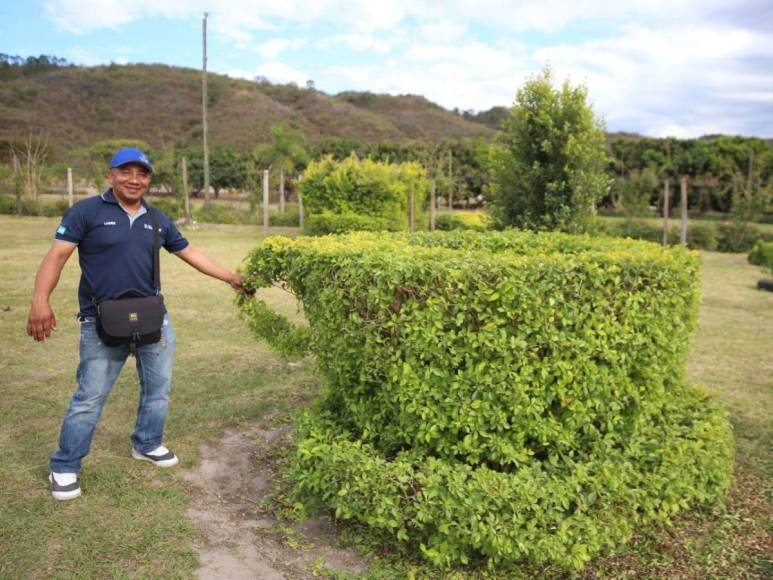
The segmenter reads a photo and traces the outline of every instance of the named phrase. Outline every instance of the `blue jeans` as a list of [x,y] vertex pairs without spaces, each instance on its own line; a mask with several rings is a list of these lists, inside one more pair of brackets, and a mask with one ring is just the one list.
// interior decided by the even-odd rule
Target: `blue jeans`
[[[86,318],[81,324],[80,359],[76,375],[78,386],[72,398],[61,428],[58,451],[51,456],[50,465],[52,471],[60,473],[71,472],[80,473],[82,459],[89,453],[96,426],[107,398],[129,354],[129,346],[110,347],[103,344],[99,338],[94,320]],[[137,347],[136,366],[140,384],[140,394],[136,425],[131,440],[133,447],[141,453],[150,452],[162,444],[164,427],[169,401],[175,345],[175,333],[169,317],[165,315],[161,342]]]

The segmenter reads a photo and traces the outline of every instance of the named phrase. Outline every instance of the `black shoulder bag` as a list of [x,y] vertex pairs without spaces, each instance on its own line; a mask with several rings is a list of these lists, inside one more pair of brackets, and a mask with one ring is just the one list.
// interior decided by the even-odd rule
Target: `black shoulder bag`
[[[129,345],[131,354],[136,355],[136,347],[158,342],[161,338],[161,331],[165,311],[161,294],[159,253],[160,253],[159,225],[152,208],[148,207],[148,212],[153,228],[153,266],[154,286],[158,293],[149,296],[136,289],[125,289],[111,298],[96,304],[96,330],[102,342],[108,346],[118,346]],[[84,284],[95,302],[96,299],[84,277]]]

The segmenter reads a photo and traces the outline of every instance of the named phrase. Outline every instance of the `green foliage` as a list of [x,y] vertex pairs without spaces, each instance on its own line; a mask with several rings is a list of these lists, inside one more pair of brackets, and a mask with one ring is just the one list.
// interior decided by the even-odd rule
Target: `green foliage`
[[211,204],[209,210],[204,211],[203,207],[192,210],[192,218],[196,221],[204,223],[215,223],[235,225],[245,225],[259,223],[255,214],[249,210],[232,205],[218,204]]
[[748,258],[749,263],[759,266],[773,274],[773,242],[765,242],[760,240],[756,242],[753,248],[749,253]]
[[762,236],[760,229],[755,225],[748,222],[734,220],[718,224],[718,239],[717,250],[725,252],[747,252],[751,250],[755,244]]
[[335,214],[324,210],[321,214],[309,216],[304,223],[304,233],[308,235],[320,235],[344,233],[359,231],[397,231],[393,221],[386,218],[361,215],[353,213],[347,213]]
[[[245,266],[248,279],[258,287],[280,282],[302,301],[309,328],[292,348],[307,347],[315,355],[327,384],[324,400],[300,420],[294,470],[296,500],[309,508],[329,508],[341,519],[353,519],[421,548],[424,558],[448,567],[482,558],[492,565],[525,559],[579,569],[594,557],[628,540],[638,525],[663,520],[689,507],[718,501],[729,485],[732,462],[732,433],[723,411],[700,390],[684,386],[684,363],[699,304],[699,257],[693,252],[628,240],[520,232],[484,233],[460,231],[425,233],[364,233],[316,238],[269,238],[251,253]],[[276,331],[292,336],[292,328],[244,297],[241,311],[258,336],[277,342]]]
[[178,199],[166,197],[162,198],[154,197],[154,198],[146,200],[155,208],[165,214],[173,220],[179,219],[184,216],[184,208],[182,203]]
[[[48,201],[40,199],[33,199],[22,197],[22,215],[44,217],[61,217],[67,210],[69,206],[67,200]],[[0,195],[0,214],[16,214],[16,201],[13,196],[5,195]]]
[[[310,163],[299,186],[303,199],[304,209],[309,217],[309,231],[314,231],[318,224],[328,231],[343,231],[339,229],[330,229],[330,223],[338,227],[333,216],[343,216],[340,220],[346,229],[355,225],[371,227],[371,223],[378,229],[398,230],[407,228],[409,192],[414,191],[414,200],[417,210],[426,202],[430,187],[425,171],[419,164],[411,162],[396,164],[377,162],[370,159],[360,160],[354,155],[342,161],[335,161],[331,156]],[[360,220],[357,215],[367,219]]]
[[491,225],[491,217],[488,213],[482,212],[460,212],[458,213],[447,213],[438,215],[436,219],[436,226],[438,230],[448,231],[453,230],[464,230],[485,231],[489,229]]
[[269,215],[269,225],[277,227],[299,227],[299,210],[297,204],[286,204],[284,213],[271,209]]
[[[741,227],[731,222],[715,224],[691,221],[688,225],[687,238],[687,244],[691,249],[711,251],[734,252],[748,251],[758,239],[764,237],[758,228],[751,224],[745,224]],[[627,219],[614,223],[604,225],[603,234],[661,243],[662,241],[662,226],[643,219]],[[668,237],[668,243],[673,246],[680,243],[680,224],[669,226]]]
[[706,223],[688,223],[687,240],[687,244],[691,249],[711,251],[716,250],[718,246],[717,233],[716,227],[712,224]]
[[547,68],[541,75],[527,82],[518,92],[511,119],[505,123],[498,139],[498,146],[492,148],[489,158],[489,166],[492,179],[489,189],[492,199],[494,216],[500,225],[539,230],[585,231],[596,205],[608,192],[611,181],[605,172],[606,158],[603,129],[587,101],[587,89],[582,86],[572,88],[566,81],[560,91],[553,88],[550,72]]

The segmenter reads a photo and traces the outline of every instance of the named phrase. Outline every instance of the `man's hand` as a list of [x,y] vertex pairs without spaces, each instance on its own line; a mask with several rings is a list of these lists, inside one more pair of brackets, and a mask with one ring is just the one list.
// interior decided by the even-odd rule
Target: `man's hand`
[[237,291],[241,291],[244,289],[242,284],[243,280],[243,276],[233,273],[232,273],[227,281],[233,289]]
[[38,303],[33,301],[28,318],[27,331],[28,335],[33,337],[36,341],[41,342],[50,337],[53,330],[56,330],[56,321],[54,313],[49,304],[46,302]]
[[57,284],[62,270],[66,262],[76,247],[76,244],[60,240],[54,240],[51,247],[42,262],[36,275],[35,284],[35,289],[28,319],[27,333],[40,343],[51,336],[51,331],[56,329],[56,321],[55,316],[49,304],[49,297]]

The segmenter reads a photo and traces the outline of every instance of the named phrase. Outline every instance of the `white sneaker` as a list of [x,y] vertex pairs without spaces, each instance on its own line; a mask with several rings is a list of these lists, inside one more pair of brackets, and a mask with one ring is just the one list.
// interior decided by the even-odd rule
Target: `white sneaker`
[[147,453],[141,453],[132,447],[132,457],[137,460],[148,461],[160,467],[170,467],[176,465],[179,461],[176,455],[163,445]]
[[81,489],[78,481],[78,477],[76,473],[57,473],[51,472],[49,476],[49,481],[51,485],[51,492],[54,499],[62,501],[76,498],[81,495]]

